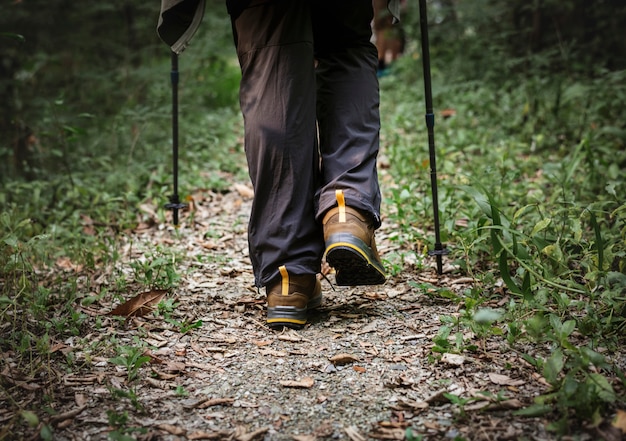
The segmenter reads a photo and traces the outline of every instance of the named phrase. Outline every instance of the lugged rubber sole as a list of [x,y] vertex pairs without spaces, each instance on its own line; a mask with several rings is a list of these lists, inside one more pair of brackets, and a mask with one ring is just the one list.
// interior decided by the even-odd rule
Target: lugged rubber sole
[[302,329],[307,321],[307,311],[319,307],[322,302],[322,294],[309,301],[306,308],[297,308],[293,306],[282,306],[268,307],[267,312],[267,323],[270,328],[277,329],[285,327],[293,329]]
[[376,259],[370,247],[365,244],[361,239],[350,234],[342,233],[329,236],[326,246],[326,260],[330,266],[334,268],[336,273],[336,285],[345,286],[372,285],[383,284],[386,280],[386,275],[381,263]]

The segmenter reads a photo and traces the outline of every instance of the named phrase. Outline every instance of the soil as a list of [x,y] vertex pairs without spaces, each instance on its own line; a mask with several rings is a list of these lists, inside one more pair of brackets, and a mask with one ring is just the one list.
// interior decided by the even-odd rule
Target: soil
[[[104,299],[78,309],[89,316],[83,335],[52,343],[45,368],[19,379],[9,373],[12,363],[10,353],[5,360],[5,380],[11,378],[11,400],[23,409],[31,409],[39,418],[39,427],[30,430],[16,420],[15,405],[0,410],[0,420],[7,431],[5,439],[36,438],[44,423],[50,426],[54,440],[123,439],[158,440],[403,440],[549,440],[557,438],[546,430],[547,419],[515,416],[512,412],[532,403],[533,398],[549,390],[546,381],[500,336],[464,335],[465,352],[444,354],[432,350],[444,316],[459,316],[458,304],[436,294],[441,286],[461,296],[475,283],[444,260],[444,275],[438,276],[433,266],[420,269],[409,263],[383,285],[367,287],[334,287],[332,271],[323,281],[324,302],[302,330],[271,331],[265,324],[265,294],[254,287],[247,245],[246,229],[252,193],[243,183],[224,193],[196,192],[189,210],[181,214],[181,225],[175,229],[169,220],[159,221],[155,207],[142,206],[142,223],[137,230],[119,237],[120,265],[84,282],[96,294],[108,288],[113,270],[134,277],[129,262],[140,261],[160,247],[175,250],[182,258],[175,264],[182,279],[173,290],[142,292],[130,287],[124,298],[108,304]],[[111,361],[113,338],[117,346],[139,347],[148,362],[129,369]],[[382,256],[398,245],[389,241],[394,226],[384,223],[376,238]],[[153,298],[172,300],[177,306],[160,314],[145,310]],[[143,304],[127,310],[127,317],[111,316],[112,309],[133,298]],[[582,432],[571,440],[598,438],[598,431]],[[67,266],[58,270],[77,271]]]

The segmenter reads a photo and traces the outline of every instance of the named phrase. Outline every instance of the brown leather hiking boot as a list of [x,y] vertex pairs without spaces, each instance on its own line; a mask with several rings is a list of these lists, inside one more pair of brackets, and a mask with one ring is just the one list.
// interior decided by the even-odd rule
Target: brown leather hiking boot
[[326,260],[331,267],[335,268],[336,276],[336,283],[343,286],[366,285],[374,285],[384,283],[386,279],[385,272],[376,248],[374,234],[374,228],[371,222],[359,211],[345,205],[343,190],[336,190],[338,206],[328,211],[323,220],[324,235],[326,250]]
[[270,286],[266,286],[267,300],[268,304],[267,311],[267,323],[272,328],[277,328],[288,327],[294,329],[300,329],[306,324],[307,318],[307,310],[316,308],[320,306],[322,301],[321,283],[316,276],[311,274],[303,275],[290,275],[284,265],[279,268],[281,276],[281,280]]

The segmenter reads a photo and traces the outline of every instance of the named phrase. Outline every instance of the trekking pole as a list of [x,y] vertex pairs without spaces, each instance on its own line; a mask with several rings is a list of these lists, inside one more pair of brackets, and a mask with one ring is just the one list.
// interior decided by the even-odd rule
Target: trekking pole
[[171,72],[172,98],[172,128],[173,168],[173,193],[170,197],[170,202],[164,207],[173,211],[173,223],[176,227],[178,224],[178,210],[184,208],[188,205],[180,202],[178,192],[178,83],[179,79],[178,62],[178,55],[172,51],[171,54]]
[[434,130],[435,119],[433,111],[430,68],[430,62],[426,0],[419,0],[419,6],[421,39],[423,70],[425,94],[426,113],[425,117],[428,135],[428,139],[430,160],[430,171],[434,218],[435,240],[434,250],[429,251],[429,255],[436,255],[437,265],[437,272],[440,276],[443,272],[442,265],[442,256],[450,252],[442,246],[440,235],[439,213],[438,200],[436,161]]

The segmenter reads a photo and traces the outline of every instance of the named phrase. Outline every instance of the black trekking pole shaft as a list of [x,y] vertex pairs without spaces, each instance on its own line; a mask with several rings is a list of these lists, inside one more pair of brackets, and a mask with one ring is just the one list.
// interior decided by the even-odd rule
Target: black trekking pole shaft
[[187,205],[182,203],[181,204],[178,193],[178,109],[178,84],[179,80],[178,61],[178,55],[172,51],[171,54],[171,70],[172,100],[172,143],[173,179],[173,193],[170,197],[170,203],[166,204],[166,208],[173,210],[173,221],[174,225],[178,225],[179,220],[178,215],[178,210],[183,208]]
[[442,256],[447,253],[441,242],[440,233],[437,181],[436,154],[435,146],[434,131],[435,117],[433,111],[429,45],[428,32],[428,23],[426,5],[426,0],[419,0],[421,39],[422,53],[423,71],[425,94],[426,113],[425,117],[428,135],[428,139],[430,162],[430,173],[433,204],[435,237],[435,248],[430,254],[436,256],[437,264],[437,272],[440,276],[443,272],[442,263]]

